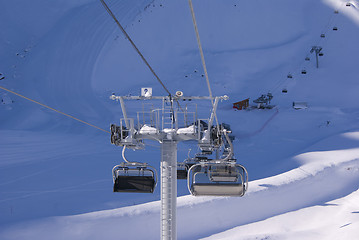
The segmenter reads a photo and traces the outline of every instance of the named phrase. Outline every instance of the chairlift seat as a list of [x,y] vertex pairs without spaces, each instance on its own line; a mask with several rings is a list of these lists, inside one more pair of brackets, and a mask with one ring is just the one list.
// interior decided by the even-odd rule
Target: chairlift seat
[[206,183],[194,183],[192,186],[192,194],[195,196],[242,196],[243,194],[243,185],[238,183],[234,184],[216,183],[215,184],[211,183],[210,184]]
[[209,170],[209,179],[213,182],[234,182],[238,181],[239,174],[235,167],[225,166],[224,168],[222,165],[222,167],[214,169],[215,170]]
[[224,174],[222,175],[213,175],[210,177],[211,181],[216,182],[236,182],[238,179],[238,175],[228,175]]
[[116,180],[115,180],[113,192],[128,192],[147,193],[153,193],[155,186],[155,181],[153,176],[117,176]]

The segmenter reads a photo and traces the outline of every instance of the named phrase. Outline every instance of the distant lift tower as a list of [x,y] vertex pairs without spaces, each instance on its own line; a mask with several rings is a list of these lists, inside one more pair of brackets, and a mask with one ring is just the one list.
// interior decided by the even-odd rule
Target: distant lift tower
[[[211,97],[201,97],[197,96],[185,97],[181,91],[178,91],[175,96],[152,96],[152,88],[143,88],[141,92],[141,96],[117,96],[113,94],[109,99],[119,101],[121,105],[123,116],[119,126],[111,124],[111,143],[119,146],[123,146],[123,157],[125,162],[113,168],[114,188],[114,192],[153,192],[157,179],[155,172],[152,167],[145,163],[135,162],[130,162],[125,159],[124,152],[125,148],[136,149],[140,149],[144,147],[144,140],[155,140],[159,142],[161,146],[161,164],[160,168],[161,180],[161,240],[176,240],[176,210],[177,188],[177,145],[179,141],[184,141],[193,140],[198,141],[200,147],[208,151],[213,151],[216,145],[212,143],[209,128],[205,132],[201,127],[204,120],[197,119],[197,111],[189,112],[187,106],[183,110],[179,105],[179,101],[206,100],[211,100]],[[134,118],[128,118],[124,100],[141,100],[145,101],[154,100],[162,100],[162,107],[159,108],[149,107],[141,112],[138,112],[136,122]],[[206,120],[207,129],[213,125],[214,116],[219,100],[228,100],[227,96],[215,97],[212,112],[210,118]]]
[[321,56],[324,54],[320,51],[322,51],[322,47],[318,46],[313,46],[310,51],[310,53],[311,53],[315,52],[316,54],[316,68],[319,68],[319,62],[318,55]]

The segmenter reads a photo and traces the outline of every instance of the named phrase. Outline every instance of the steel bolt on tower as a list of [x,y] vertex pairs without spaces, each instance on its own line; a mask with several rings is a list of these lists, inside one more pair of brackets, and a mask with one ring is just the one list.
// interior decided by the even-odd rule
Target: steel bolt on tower
[[[178,119],[176,110],[171,107],[170,117],[164,115],[168,114],[165,102],[173,101],[173,98],[168,96],[155,96],[149,95],[145,96],[144,94],[141,96],[118,96],[112,95],[109,99],[120,101],[126,127],[121,125],[121,129],[125,128],[128,132],[128,136],[115,145],[124,146],[135,149],[139,149],[138,143],[143,144],[141,140],[146,139],[159,141],[161,145],[161,164],[160,168],[161,178],[161,240],[177,240],[176,221],[177,193],[177,145],[179,141],[183,141],[192,140],[199,141],[199,137],[198,132],[189,133],[181,133],[177,132],[178,128]],[[133,119],[127,118],[127,114],[124,102],[124,100],[162,100],[162,125],[161,129],[156,122],[156,133],[146,134],[142,134],[139,128],[135,132]],[[200,97],[198,96],[184,97],[182,92],[178,92],[174,98],[176,100],[210,100],[210,97]],[[213,98],[215,101],[211,116],[208,122],[210,127],[212,125],[214,118],[214,112],[220,99],[227,100],[227,96]],[[193,123],[197,122],[197,112],[194,116]],[[169,125],[169,127],[165,129],[164,125]],[[154,114],[154,109],[150,114]],[[159,119],[160,115],[156,115]],[[192,129],[195,129],[194,124]],[[185,116],[187,116],[187,111]]]

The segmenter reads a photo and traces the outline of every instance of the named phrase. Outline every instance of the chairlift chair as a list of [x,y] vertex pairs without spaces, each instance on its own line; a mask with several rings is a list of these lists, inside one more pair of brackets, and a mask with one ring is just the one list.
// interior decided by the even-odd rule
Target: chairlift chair
[[189,158],[187,159],[183,162],[178,162],[177,165],[177,179],[187,179],[188,175],[188,170],[194,165],[200,162],[204,162],[209,160],[208,159],[206,156],[197,155],[193,158]]
[[333,31],[337,31],[339,29],[337,27],[333,27]]
[[211,163],[201,163],[193,165],[188,171],[188,188],[192,195],[197,196],[243,196],[247,190],[248,182],[248,175],[246,169],[242,165],[231,162],[219,162],[219,164],[215,161]]
[[325,38],[325,34],[321,34],[320,36],[321,38]]
[[121,192],[142,193],[153,193],[157,182],[157,174],[155,168],[152,167],[146,164],[136,163],[121,163],[120,165],[116,165],[113,169],[113,180],[114,184],[113,191],[116,192]]
[[287,76],[287,78],[293,78],[292,74],[289,73]]
[[301,72],[303,74],[307,74],[307,72],[304,68]]
[[320,51],[318,55],[320,56],[322,56],[325,55],[321,52]]
[[189,168],[187,164],[183,162],[179,162],[181,163],[177,163],[177,179],[187,179],[188,171]]

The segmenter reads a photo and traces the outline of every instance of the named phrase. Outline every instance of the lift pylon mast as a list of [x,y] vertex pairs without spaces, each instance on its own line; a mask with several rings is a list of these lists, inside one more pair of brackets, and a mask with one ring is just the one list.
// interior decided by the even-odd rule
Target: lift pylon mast
[[177,142],[172,140],[164,140],[161,145],[161,240],[175,240],[177,235],[176,219],[177,193]]

